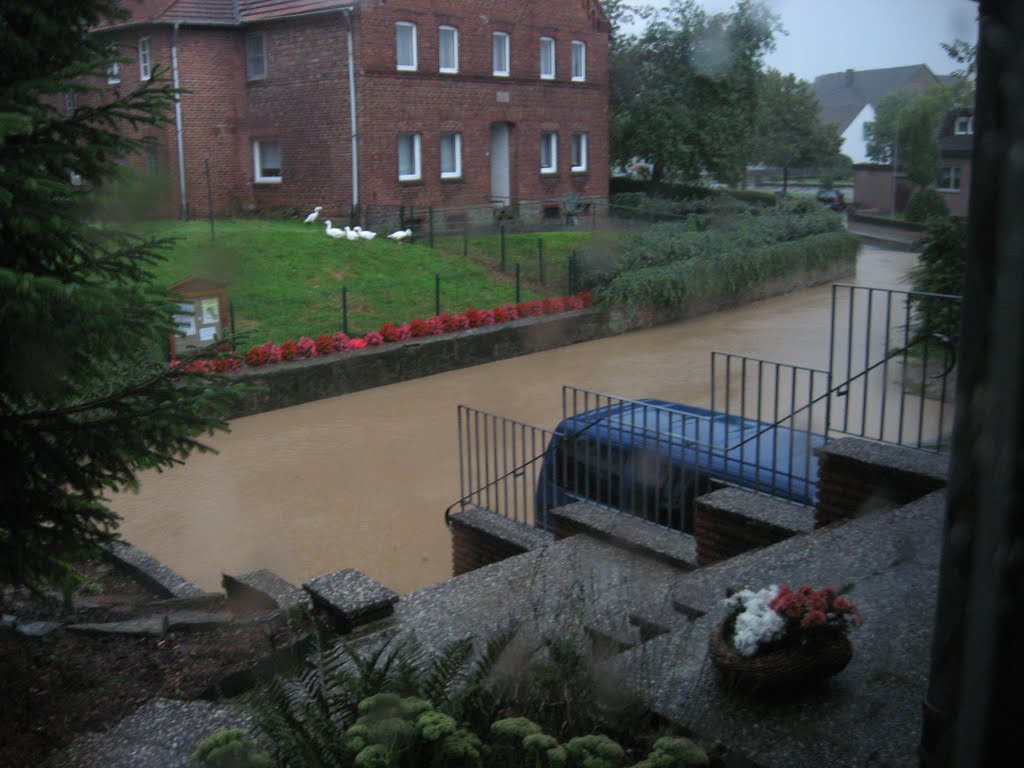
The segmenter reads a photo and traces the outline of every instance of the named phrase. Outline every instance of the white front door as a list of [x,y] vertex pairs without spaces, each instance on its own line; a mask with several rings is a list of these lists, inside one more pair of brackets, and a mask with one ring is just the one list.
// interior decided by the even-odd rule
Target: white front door
[[503,205],[509,205],[511,201],[510,156],[510,123],[498,122],[491,124],[490,150],[491,184],[491,195],[492,203]]

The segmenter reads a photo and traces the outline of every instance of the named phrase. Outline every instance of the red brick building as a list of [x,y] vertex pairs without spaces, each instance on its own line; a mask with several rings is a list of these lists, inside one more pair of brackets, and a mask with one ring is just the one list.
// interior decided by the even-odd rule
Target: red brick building
[[173,123],[155,132],[147,163],[150,173],[163,176],[174,193],[174,213],[202,217],[207,211],[207,159],[216,213],[305,213],[317,204],[338,220],[373,206],[487,207],[509,205],[525,213],[572,194],[585,198],[606,197],[608,185],[608,21],[597,0],[523,0],[507,3],[451,0],[123,0],[132,19],[96,29],[134,59],[109,76],[112,87],[127,87],[149,77],[157,65],[165,68],[183,90]]

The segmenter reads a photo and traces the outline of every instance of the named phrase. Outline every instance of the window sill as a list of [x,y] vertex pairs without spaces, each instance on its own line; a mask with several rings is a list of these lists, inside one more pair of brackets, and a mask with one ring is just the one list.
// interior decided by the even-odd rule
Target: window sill
[[455,75],[459,74],[459,70],[455,69],[439,69],[439,74],[446,75]]
[[960,193],[961,191],[960,189],[944,188],[940,188],[936,187],[936,191],[943,193],[952,194]]
[[585,83],[587,79],[583,78],[577,78],[573,77],[575,78],[571,78],[570,82],[577,83]]
[[492,72],[492,76],[496,78],[510,78],[510,75],[511,76],[509,72],[500,73],[496,72]]
[[276,178],[257,178],[254,180],[254,184],[261,185],[274,185],[283,183],[283,178],[278,177]]
[[405,186],[413,186],[422,185],[424,181],[422,177],[410,178],[402,178],[400,177],[398,181],[400,185]]
[[418,72],[418,67],[396,67],[396,71],[401,72]]
[[457,176],[441,176],[440,180],[442,184],[462,183],[466,180],[464,178],[461,174]]
[[571,173],[575,176],[589,175],[589,169],[585,167],[575,167],[571,169]]
[[558,177],[558,172],[556,168],[552,170],[541,170],[539,174],[543,177]]

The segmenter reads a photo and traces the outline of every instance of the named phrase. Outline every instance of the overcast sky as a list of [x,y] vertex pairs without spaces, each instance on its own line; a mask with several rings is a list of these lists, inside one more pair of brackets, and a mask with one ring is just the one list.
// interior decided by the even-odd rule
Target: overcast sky
[[[777,36],[776,50],[765,59],[769,66],[811,82],[818,75],[850,69],[861,70],[926,63],[935,74],[947,74],[960,67],[940,48],[940,43],[953,41],[957,37],[975,42],[977,31],[977,3],[967,0],[766,0],[765,4],[779,17],[788,34]],[[697,0],[710,13],[730,11],[735,5],[734,0]],[[665,6],[668,0],[649,0],[650,5]],[[644,5],[644,0],[634,0],[633,5]]]

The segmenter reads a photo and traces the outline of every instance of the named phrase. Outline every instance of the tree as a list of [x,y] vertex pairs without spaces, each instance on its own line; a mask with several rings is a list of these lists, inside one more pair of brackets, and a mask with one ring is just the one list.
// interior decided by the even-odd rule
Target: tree
[[807,82],[771,69],[760,79],[755,157],[759,160],[783,169],[783,194],[788,186],[788,172],[790,168],[811,166],[834,167],[839,165],[839,151],[841,140],[834,125],[825,125],[820,118],[820,105]]
[[[670,175],[692,182],[706,170],[725,183],[741,183],[754,151],[752,126],[756,120],[758,81],[763,68],[763,56],[773,48],[778,21],[764,6],[751,0],[740,0],[732,13],[708,15],[694,0],[673,0],[666,10],[648,17],[651,21],[640,36],[628,37],[614,33],[611,61],[612,159],[622,164],[637,156],[654,162],[656,177]],[[616,4],[613,21],[621,17],[621,6]]]
[[[0,0],[0,45],[6,53],[0,65],[0,334],[5,341],[0,354],[0,458],[4,468],[0,482],[0,581],[37,588],[47,583],[67,586],[75,561],[116,538],[117,516],[108,506],[107,492],[134,487],[139,469],[170,467],[203,447],[196,437],[227,426],[223,416],[240,391],[224,379],[168,367],[159,352],[174,329],[172,303],[150,276],[162,243],[115,230],[95,221],[94,195],[118,175],[118,163],[144,146],[138,129],[163,123],[176,94],[160,71],[131,92],[117,93],[106,86],[106,72],[119,55],[90,32],[102,18],[125,18],[115,0]],[[69,183],[72,172],[82,179],[81,187]],[[79,106],[62,97],[74,93]]]

